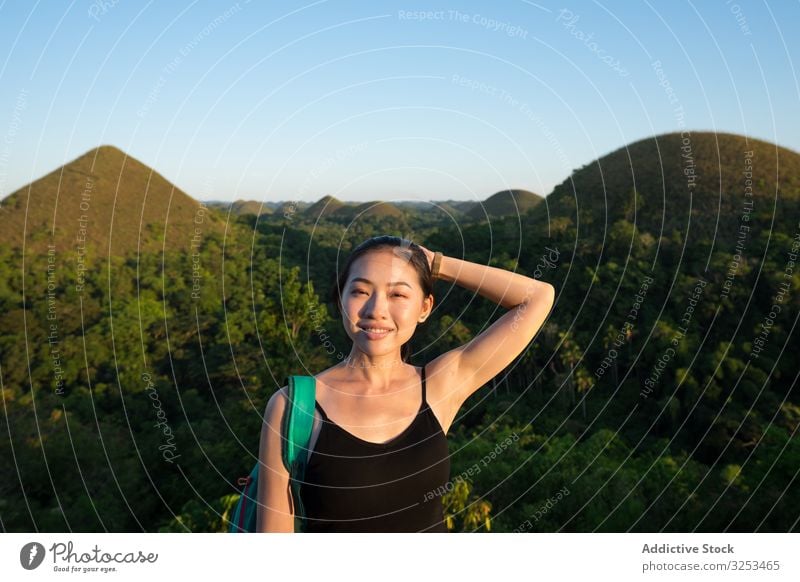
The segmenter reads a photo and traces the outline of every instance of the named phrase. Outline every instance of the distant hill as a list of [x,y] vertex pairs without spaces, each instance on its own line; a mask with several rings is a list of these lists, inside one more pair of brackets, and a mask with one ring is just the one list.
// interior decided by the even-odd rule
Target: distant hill
[[308,218],[315,221],[321,218],[329,217],[345,206],[345,203],[330,195],[326,195],[316,202],[311,205],[302,212]]
[[487,213],[491,218],[525,213],[543,200],[541,196],[525,190],[509,190],[496,193],[482,203],[471,201],[408,201],[390,202],[377,200],[363,203],[345,202],[331,196],[325,196],[304,210],[303,215],[309,219],[316,220],[320,218],[338,221],[351,221],[358,218],[376,217],[429,216],[436,216],[446,220],[448,213],[456,218],[464,218],[476,220],[485,220]]
[[475,207],[480,205],[475,201],[447,200],[440,204],[445,208],[452,209],[458,213],[458,212],[466,214]]
[[390,202],[374,201],[362,203],[344,202],[330,195],[326,195],[306,209],[302,210],[304,217],[311,220],[328,219],[340,222],[349,222],[357,218],[395,216],[404,216],[404,211]]
[[441,200],[429,201],[400,200],[402,201],[392,201],[393,205],[418,219],[422,216],[427,218],[434,217],[442,220],[461,219],[465,217],[468,211],[479,203],[473,201]]
[[[636,224],[639,230],[648,231],[656,237],[669,236],[672,231],[689,232],[691,237],[713,239],[717,234],[729,238],[737,232],[745,207],[745,189],[750,179],[754,213],[766,213],[780,222],[796,216],[800,194],[800,154],[768,142],[730,133],[701,132],[688,134],[685,142],[678,131],[646,138],[620,148],[577,170],[548,196],[547,210],[551,220],[560,216],[575,219],[580,215],[581,238],[603,237],[604,227],[623,219]],[[754,229],[771,227],[767,224],[753,224]],[[746,160],[746,152],[752,152],[752,157]],[[634,191],[639,198],[634,205]]]
[[498,192],[479,204],[475,203],[467,212],[467,216],[473,219],[478,220],[486,219],[486,217],[494,218],[511,215],[523,214],[538,205],[544,198],[527,190],[515,189]]
[[435,200],[437,201],[417,202],[394,202],[395,205],[403,209],[411,209],[417,212],[424,212],[428,213],[432,211],[436,213],[458,217],[464,216],[473,208],[480,204],[475,201],[453,200],[443,200],[445,201]]
[[113,146],[105,145],[94,149],[14,192],[1,202],[0,216],[3,226],[0,241],[16,248],[24,245],[31,252],[43,252],[49,244],[55,244],[57,253],[73,253],[84,238],[87,256],[126,255],[142,251],[160,250],[165,243],[168,248],[188,249],[198,228],[202,234],[221,231],[221,224],[214,212],[193,199],[152,169]]
[[225,213],[229,211],[237,215],[256,215],[260,209],[262,217],[270,215],[279,221],[287,215],[298,215],[308,221],[328,220],[338,223],[346,223],[358,218],[379,217],[401,217],[431,220],[486,220],[485,211],[492,217],[498,217],[523,213],[539,204],[543,198],[534,193],[523,190],[509,190],[496,193],[483,202],[456,200],[434,201],[418,201],[414,200],[355,202],[343,201],[331,195],[326,195],[313,203],[297,201],[275,201],[265,202],[240,200],[232,203],[224,201],[208,201],[208,205]]
[[242,216],[247,215],[256,215],[260,216],[271,215],[283,216],[285,212],[290,214],[304,210],[310,206],[309,202],[293,201],[269,201],[247,200],[238,200],[234,202],[226,201],[207,201],[206,204],[211,207],[219,210],[226,214],[230,211],[234,215]]
[[363,219],[369,217],[385,217],[390,216],[399,217],[404,215],[404,211],[399,208],[390,202],[376,201],[344,206],[337,211],[335,216],[338,218],[343,218],[347,220]]
[[259,201],[247,200],[237,200],[230,205],[230,209],[233,214],[240,215],[245,215],[250,214],[259,216],[266,214],[273,214],[273,209],[269,206]]

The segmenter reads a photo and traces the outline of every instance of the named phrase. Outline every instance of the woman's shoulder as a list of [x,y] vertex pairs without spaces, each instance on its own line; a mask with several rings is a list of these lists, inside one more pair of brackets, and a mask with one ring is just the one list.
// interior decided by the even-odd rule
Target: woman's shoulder
[[288,402],[288,396],[287,385],[272,393],[268,400],[263,414],[264,428],[279,426]]

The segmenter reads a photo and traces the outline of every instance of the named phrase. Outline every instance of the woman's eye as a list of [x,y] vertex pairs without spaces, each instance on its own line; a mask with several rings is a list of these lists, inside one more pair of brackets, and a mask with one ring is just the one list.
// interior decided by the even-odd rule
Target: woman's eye
[[[355,290],[351,292],[352,295],[361,294],[367,294],[365,291],[361,290]],[[393,293],[392,296],[404,298],[407,298],[407,296],[403,294],[399,293]]]

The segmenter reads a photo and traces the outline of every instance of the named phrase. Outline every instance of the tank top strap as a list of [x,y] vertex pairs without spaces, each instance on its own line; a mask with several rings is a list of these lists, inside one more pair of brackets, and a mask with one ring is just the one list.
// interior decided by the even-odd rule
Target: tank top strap
[[315,406],[318,411],[319,411],[322,418],[327,421],[328,419],[327,415],[324,410],[319,403],[315,400]]
[[422,391],[422,401],[423,405],[427,404],[426,393],[425,367],[425,365],[423,365],[421,369]]

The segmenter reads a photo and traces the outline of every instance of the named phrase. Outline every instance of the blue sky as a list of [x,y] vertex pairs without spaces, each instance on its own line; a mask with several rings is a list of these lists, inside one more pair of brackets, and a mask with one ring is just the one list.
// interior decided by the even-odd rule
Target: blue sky
[[523,188],[546,195],[574,170],[615,149],[648,136],[681,129],[741,133],[800,151],[800,87],[793,57],[799,56],[800,2],[697,1],[589,2],[295,2],[136,2],[125,0],[34,2],[0,2],[0,198],[100,144],[113,144],[149,165],[198,199],[315,200],[328,193],[344,200],[479,200],[505,188]]

